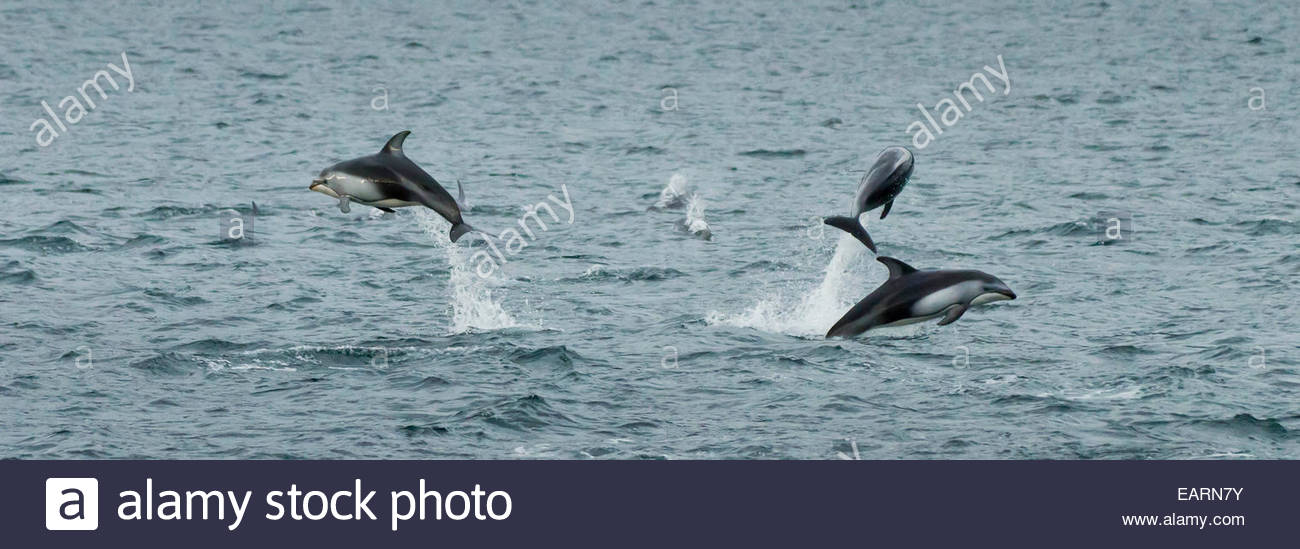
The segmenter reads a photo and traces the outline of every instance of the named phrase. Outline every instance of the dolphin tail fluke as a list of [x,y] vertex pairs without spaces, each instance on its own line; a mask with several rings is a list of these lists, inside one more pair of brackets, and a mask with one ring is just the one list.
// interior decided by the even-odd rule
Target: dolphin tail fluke
[[465,234],[475,230],[473,227],[466,223],[461,223],[453,225],[450,231],[450,240],[454,243]]
[[876,246],[865,229],[856,218],[840,216],[834,216],[823,219],[825,224],[838,228],[848,233],[853,236],[861,242],[874,253],[878,252]]

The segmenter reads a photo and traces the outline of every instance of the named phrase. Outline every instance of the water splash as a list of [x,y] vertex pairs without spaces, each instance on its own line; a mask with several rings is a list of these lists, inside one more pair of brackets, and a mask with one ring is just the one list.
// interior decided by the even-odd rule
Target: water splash
[[688,182],[686,176],[680,173],[674,173],[670,178],[666,187],[662,190],[659,198],[656,202],[650,209],[655,210],[678,209],[683,207],[687,204],[688,188]]
[[473,330],[482,331],[516,327],[519,323],[504,309],[501,300],[493,298],[493,288],[499,284],[495,278],[479,276],[469,258],[470,254],[462,247],[451,243],[448,230],[449,224],[430,210],[416,209],[415,214],[416,220],[433,242],[446,251],[449,273],[449,284],[451,292],[452,320],[450,332],[456,334],[468,332]]
[[684,219],[678,221],[677,226],[682,230],[692,235],[706,240],[710,240],[712,235],[711,230],[705,219],[705,208],[704,201],[699,193],[691,193],[687,199],[686,208],[686,215]]
[[705,318],[709,324],[741,327],[805,337],[822,337],[836,321],[874,287],[869,275],[875,264],[868,250],[851,236],[843,233],[837,243],[835,253],[826,267],[823,278],[817,286],[791,300],[780,294],[764,297],[746,311],[735,314],[711,312]]

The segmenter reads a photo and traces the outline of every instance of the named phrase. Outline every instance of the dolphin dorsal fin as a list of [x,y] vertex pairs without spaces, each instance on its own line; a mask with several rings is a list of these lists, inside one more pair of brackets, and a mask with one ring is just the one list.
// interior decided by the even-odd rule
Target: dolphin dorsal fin
[[411,132],[409,130],[405,130],[398,133],[391,138],[381,150],[379,154],[390,154],[403,155],[402,148],[404,140]]
[[887,266],[889,273],[889,278],[894,279],[918,271],[915,268],[901,261],[891,257],[883,256],[878,256],[876,260]]

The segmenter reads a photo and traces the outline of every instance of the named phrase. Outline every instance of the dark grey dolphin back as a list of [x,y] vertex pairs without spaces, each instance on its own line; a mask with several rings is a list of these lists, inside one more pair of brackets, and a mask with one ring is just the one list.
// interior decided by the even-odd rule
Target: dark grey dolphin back
[[434,210],[452,224],[450,240],[455,243],[459,238],[474,229],[464,222],[458,201],[429,174],[404,155],[403,148],[404,140],[411,132],[406,129],[392,136],[376,156],[391,160],[390,164],[396,172],[402,176],[401,183],[406,184],[410,193],[417,201]]

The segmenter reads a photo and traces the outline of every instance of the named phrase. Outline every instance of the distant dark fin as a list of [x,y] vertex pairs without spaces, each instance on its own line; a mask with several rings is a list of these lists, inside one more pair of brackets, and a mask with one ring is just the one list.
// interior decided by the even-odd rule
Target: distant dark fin
[[380,154],[390,154],[403,155],[402,148],[404,140],[411,132],[408,130],[404,130],[394,135],[386,144],[383,149],[381,149]]
[[841,229],[855,237],[874,253],[878,252],[876,246],[865,229],[856,218],[839,216],[834,216],[823,219],[825,224]]
[[376,208],[382,211],[389,213],[395,213],[395,210],[385,207],[380,207],[376,206]]
[[471,231],[474,231],[473,227],[466,223],[461,223],[453,226],[450,232],[450,240],[454,243],[465,234]]
[[889,273],[889,278],[894,279],[917,271],[918,270],[905,263],[892,257],[883,256],[879,256],[875,259],[888,267]]
[[956,321],[969,308],[965,305],[959,304],[950,309],[942,320],[937,324],[940,326],[946,325]]
[[255,217],[259,212],[257,207],[255,201],[251,201],[252,209],[252,213]]
[[887,203],[886,203],[880,217],[883,220],[889,212],[894,202],[895,201],[891,200]]

